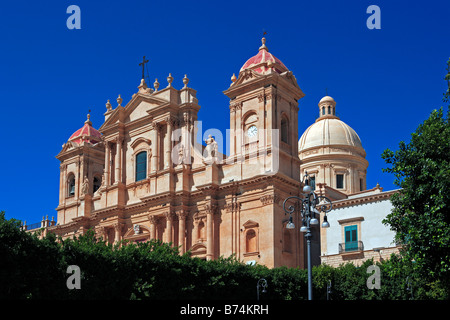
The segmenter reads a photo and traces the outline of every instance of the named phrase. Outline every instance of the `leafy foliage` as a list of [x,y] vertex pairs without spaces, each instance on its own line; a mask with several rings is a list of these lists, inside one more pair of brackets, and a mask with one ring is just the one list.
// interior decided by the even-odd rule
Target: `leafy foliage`
[[[36,235],[20,230],[20,222],[13,219],[7,221],[1,211],[0,219],[0,299],[81,299],[85,300],[104,299],[126,300],[131,299],[174,300],[174,299],[233,300],[256,299],[256,283],[262,278],[266,279],[268,284],[265,293],[260,292],[260,300],[307,300],[307,270],[283,267],[270,269],[262,265],[249,266],[232,257],[208,261],[190,257],[188,253],[180,255],[177,249],[159,241],[151,241],[143,243],[122,243],[113,246],[96,237],[92,231],[73,239],[57,239],[52,233],[40,240]],[[327,299],[327,285],[331,283],[331,300],[383,299],[409,299],[411,295],[407,288],[407,276],[416,299],[444,299],[448,298],[440,282],[427,282],[419,276],[412,273],[413,268],[400,257],[393,256],[390,260],[377,264],[381,271],[381,289],[369,290],[366,284],[368,278],[367,267],[373,264],[372,260],[366,261],[360,268],[348,263],[336,268],[324,265],[313,267],[313,289],[314,299]],[[67,289],[66,282],[70,275],[66,271],[69,265],[78,265],[81,271],[81,289]]]
[[[401,192],[390,198],[394,208],[383,222],[391,227],[396,233],[397,241],[406,245],[404,253],[406,258],[415,262],[414,269],[430,281],[439,280],[447,289],[450,294],[450,217],[449,213],[450,193],[450,137],[449,110],[444,114],[443,107],[432,112],[429,118],[424,121],[411,136],[410,143],[400,142],[398,151],[386,149],[381,156],[390,167],[382,170],[389,173],[393,173],[396,179],[395,184],[401,188]],[[444,78],[448,81],[449,89],[444,95],[444,101],[448,101],[450,86],[450,58],[448,64],[448,75]]]

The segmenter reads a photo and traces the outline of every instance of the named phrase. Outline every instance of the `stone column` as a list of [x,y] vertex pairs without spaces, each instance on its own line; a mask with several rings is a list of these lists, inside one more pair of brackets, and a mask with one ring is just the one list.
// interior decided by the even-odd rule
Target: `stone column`
[[104,240],[106,240],[105,233],[105,228],[101,226],[99,227],[97,227],[96,232],[96,236],[101,239]]
[[66,184],[64,183],[65,179],[65,166],[66,165],[62,164],[60,166],[60,176],[59,193],[59,203],[61,204],[65,201],[63,201],[65,194],[65,186]]
[[239,124],[239,127],[236,126],[235,128],[236,136],[235,134],[236,144],[236,152],[239,156],[240,157],[244,155],[244,149],[245,147],[243,143],[243,135],[244,125],[242,117],[242,102],[236,104],[236,111],[235,115],[236,119],[236,123]]
[[157,219],[155,216],[151,215],[149,215],[149,220],[151,224],[150,225],[150,239],[156,239],[156,235]]
[[170,168],[172,163],[171,155],[172,151],[172,136],[173,124],[170,118],[168,119],[167,120],[166,131],[166,135],[164,143],[165,143],[164,148],[165,154],[164,169]]
[[230,155],[235,155],[236,153],[236,106],[232,104],[231,106],[230,104],[230,111],[231,115],[230,116]]
[[165,213],[166,219],[166,230],[167,234],[166,237],[166,241],[167,243],[171,243],[173,241],[172,236],[173,215],[171,212],[167,212]]
[[80,175],[80,158],[78,158],[78,160],[75,165],[76,165],[75,180],[75,195],[74,193],[75,199],[77,199],[79,198],[79,190],[82,183],[82,181]]
[[110,159],[111,151],[110,145],[108,141],[105,141],[105,179],[104,184],[105,186],[109,186],[110,184],[110,179],[111,161]]
[[206,206],[207,221],[206,225],[207,241],[207,246],[206,259],[208,260],[212,260],[214,255],[214,248],[213,231],[214,207],[209,205]]
[[192,240],[192,244],[194,244],[198,242],[198,227],[199,219],[197,215],[198,215],[198,211],[193,217]]
[[115,171],[116,169],[115,180],[115,184],[117,184],[120,182],[122,182],[121,175],[121,171],[122,151],[122,145],[123,139],[121,138],[117,138],[116,147],[117,145],[116,152],[116,166]]
[[121,233],[121,227],[120,223],[116,223],[115,225],[114,223],[115,237],[115,243],[118,243],[120,241]]
[[158,123],[154,122],[152,124],[153,131],[152,129],[152,146],[151,173],[156,172],[159,168],[158,169],[159,162],[158,164],[159,154],[159,142],[160,144],[159,137],[160,126]]
[[183,161],[185,161],[185,163],[189,164],[191,160],[191,144],[192,146],[191,138],[191,134],[192,120],[188,112],[185,112],[183,115],[184,119],[184,123],[181,129],[182,133],[181,132],[182,137],[181,140],[184,147]]
[[179,224],[178,244],[180,248],[179,250],[181,255],[185,253],[185,224],[187,213],[186,211],[182,210],[178,212],[177,213]]

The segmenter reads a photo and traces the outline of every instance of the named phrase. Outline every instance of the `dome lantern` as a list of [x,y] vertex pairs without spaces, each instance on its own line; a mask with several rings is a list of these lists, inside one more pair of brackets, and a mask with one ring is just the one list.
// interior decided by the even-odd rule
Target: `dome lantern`
[[320,100],[318,104],[319,108],[319,118],[316,120],[318,121],[324,118],[334,118],[338,119],[340,118],[336,116],[336,102],[332,97],[327,95]]

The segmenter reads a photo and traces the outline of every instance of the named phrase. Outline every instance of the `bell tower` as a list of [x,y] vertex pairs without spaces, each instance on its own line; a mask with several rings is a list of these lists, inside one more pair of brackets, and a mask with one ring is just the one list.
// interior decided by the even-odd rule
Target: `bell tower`
[[242,168],[247,168],[240,173],[242,179],[250,175],[281,172],[291,178],[299,180],[298,137],[298,102],[304,95],[297,83],[295,76],[280,60],[270,53],[266,43],[266,39],[262,37],[262,43],[256,55],[247,60],[240,70],[238,77],[233,74],[231,86],[223,92],[230,100],[230,122],[229,153],[228,162],[245,164]]
[[92,125],[90,118],[90,114],[88,114],[87,119],[82,127],[73,133],[66,143],[63,144],[62,149],[56,157],[61,162],[60,167],[59,206],[56,208],[58,215],[58,222],[62,224],[71,222],[74,219],[85,219],[90,216],[94,200],[99,199],[104,185],[104,146],[102,136]]

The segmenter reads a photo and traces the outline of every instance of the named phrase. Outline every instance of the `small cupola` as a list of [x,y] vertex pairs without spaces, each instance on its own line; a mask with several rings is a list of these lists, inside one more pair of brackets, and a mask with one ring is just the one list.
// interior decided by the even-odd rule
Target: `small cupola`
[[319,108],[319,117],[316,121],[327,118],[334,118],[338,119],[340,118],[336,116],[336,104],[335,100],[331,97],[329,96],[325,96],[320,100],[318,104]]

